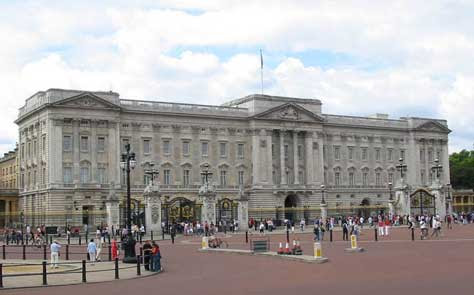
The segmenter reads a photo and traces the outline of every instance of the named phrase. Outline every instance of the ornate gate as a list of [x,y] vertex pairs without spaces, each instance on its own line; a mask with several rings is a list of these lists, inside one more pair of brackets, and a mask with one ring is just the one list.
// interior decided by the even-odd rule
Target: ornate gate
[[217,205],[218,215],[218,221],[226,221],[226,223],[233,222],[233,220],[237,218],[237,203],[231,200],[226,198],[218,201],[218,207]]
[[431,194],[427,191],[423,189],[419,189],[410,195],[410,208],[411,214],[415,216],[420,215],[435,215],[436,213],[435,200],[435,196]]
[[168,203],[165,203],[163,207],[164,212],[163,216],[167,224],[177,223],[184,222],[192,222],[200,219],[200,206],[195,203],[197,202],[181,197],[179,197],[172,200]]

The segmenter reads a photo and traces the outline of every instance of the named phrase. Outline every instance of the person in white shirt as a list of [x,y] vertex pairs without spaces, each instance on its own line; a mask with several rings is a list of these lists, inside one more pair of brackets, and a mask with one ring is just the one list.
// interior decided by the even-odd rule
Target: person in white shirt
[[55,240],[54,240],[50,247],[51,257],[51,268],[58,268],[59,256],[59,251],[61,247],[61,245]]

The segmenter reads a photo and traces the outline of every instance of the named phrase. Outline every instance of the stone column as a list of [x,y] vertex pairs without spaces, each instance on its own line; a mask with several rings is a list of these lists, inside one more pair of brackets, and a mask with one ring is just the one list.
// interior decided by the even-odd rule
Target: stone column
[[248,201],[246,200],[239,200],[238,203],[238,214],[239,226],[239,230],[243,230],[244,231],[248,230]]
[[272,149],[272,140],[273,130],[267,130],[266,133],[266,142],[267,140],[266,149],[267,154],[266,152],[267,162],[266,160],[267,166],[267,181],[269,185],[273,185],[273,168]]
[[10,217],[10,201],[8,200],[3,201],[5,202],[5,213],[4,220],[5,226],[9,226],[10,220],[9,221]]
[[280,161],[281,179],[280,184],[282,185],[286,185],[287,183],[286,174],[285,159],[284,140],[284,130],[280,129],[279,134],[280,132]]
[[[111,189],[110,189],[108,198],[106,202],[107,222],[108,225],[111,230],[113,225],[114,230],[120,228],[119,211],[119,199],[115,192],[115,186],[114,182],[111,182],[110,187],[111,185]],[[74,219],[72,222],[75,223]]]
[[313,185],[313,180],[314,182],[313,175],[313,160],[314,162],[313,155],[313,140],[312,136],[313,132],[306,131],[305,136],[305,149],[304,147],[305,153],[305,157],[304,161],[306,170],[306,184],[309,185]]
[[321,213],[321,217],[324,221],[327,217],[327,204],[325,203],[321,203],[320,206]]
[[202,215],[201,220],[204,224],[207,221],[209,225],[212,223],[216,226],[216,197],[215,193],[207,193],[209,194],[202,195],[203,202],[202,211],[201,209]]
[[293,153],[294,159],[293,164],[294,168],[293,171],[294,171],[293,175],[294,179],[293,183],[295,184],[299,184],[299,178],[298,180],[299,173],[299,169],[298,150],[298,132],[299,131],[295,130],[293,132]]
[[398,215],[407,215],[409,216],[411,214],[409,198],[408,193],[408,187],[401,182],[395,188],[395,196],[394,209]]
[[98,179],[98,175],[97,167],[98,169],[97,160],[97,149],[96,145],[97,141],[97,131],[98,121],[96,120],[91,120],[90,124],[91,128],[91,133],[89,143],[89,150],[91,162],[90,170],[91,182],[94,183],[99,183]]
[[440,216],[440,220],[443,221],[446,215],[446,211],[445,194],[441,191],[443,186],[441,184],[438,178],[435,178],[435,180],[431,186],[430,189],[431,189],[431,193],[435,196],[435,204],[436,214]]
[[320,183],[324,184],[325,181],[324,176],[324,171],[325,173],[324,167],[325,163],[324,162],[324,141],[323,134],[322,132],[318,132],[318,137],[317,142],[318,140],[318,144],[319,150],[318,148],[319,156],[319,163],[320,167],[318,167],[320,172]]
[[145,217],[146,231],[148,232],[153,231],[155,235],[160,235],[162,230],[161,223],[161,202],[159,190],[157,186],[153,186],[149,185],[145,190],[144,194],[145,202]]
[[394,200],[389,200],[388,203],[389,210],[389,214],[390,216],[394,216],[395,214],[395,209]]
[[258,129],[254,130],[253,129],[252,140],[252,161],[253,181],[253,185],[260,184],[259,161],[260,152],[259,154],[260,148],[260,141],[259,130]]
[[73,157],[73,183],[77,184],[78,183],[80,182],[80,133],[79,128],[80,120],[74,120],[72,121],[73,127],[72,145]]

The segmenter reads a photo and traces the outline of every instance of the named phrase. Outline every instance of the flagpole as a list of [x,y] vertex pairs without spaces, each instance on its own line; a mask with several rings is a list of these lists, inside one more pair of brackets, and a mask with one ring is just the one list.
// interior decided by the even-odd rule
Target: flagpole
[[260,49],[261,65],[261,93],[263,96],[263,57],[262,50]]

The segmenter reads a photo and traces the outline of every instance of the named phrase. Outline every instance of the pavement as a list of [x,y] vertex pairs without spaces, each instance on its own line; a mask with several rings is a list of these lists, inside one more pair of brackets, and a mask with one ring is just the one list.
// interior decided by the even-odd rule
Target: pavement
[[[413,294],[470,294],[474,286],[472,275],[474,240],[474,225],[457,225],[451,230],[443,229],[441,237],[420,241],[419,230],[416,230],[415,241],[411,241],[411,231],[405,228],[391,228],[389,236],[378,237],[378,242],[374,241],[374,229],[363,230],[358,243],[367,252],[359,253],[347,253],[343,250],[349,247],[349,241],[342,241],[342,232],[333,233],[333,242],[329,242],[327,232],[322,245],[323,256],[329,258],[329,262],[322,264],[315,264],[281,259],[269,256],[232,254],[203,253],[199,251],[201,241],[200,237],[185,237],[179,236],[174,245],[168,240],[159,242],[162,255],[162,263],[166,271],[155,276],[93,284],[83,284],[68,286],[7,290],[5,294],[18,295],[31,295],[46,294],[50,295],[101,294],[143,294],[151,292],[162,294],[276,294],[274,295],[327,293],[334,294],[382,294],[386,295]],[[296,233],[290,235],[290,239],[299,239],[304,255],[310,255],[313,251],[314,242],[312,233]],[[245,234],[232,235],[228,233],[224,238],[231,249],[249,250],[249,244],[245,243]],[[271,246],[269,251],[276,252],[279,242],[285,242],[286,235],[282,233],[269,235]],[[248,238],[253,239],[261,238],[259,234],[252,233]]]

